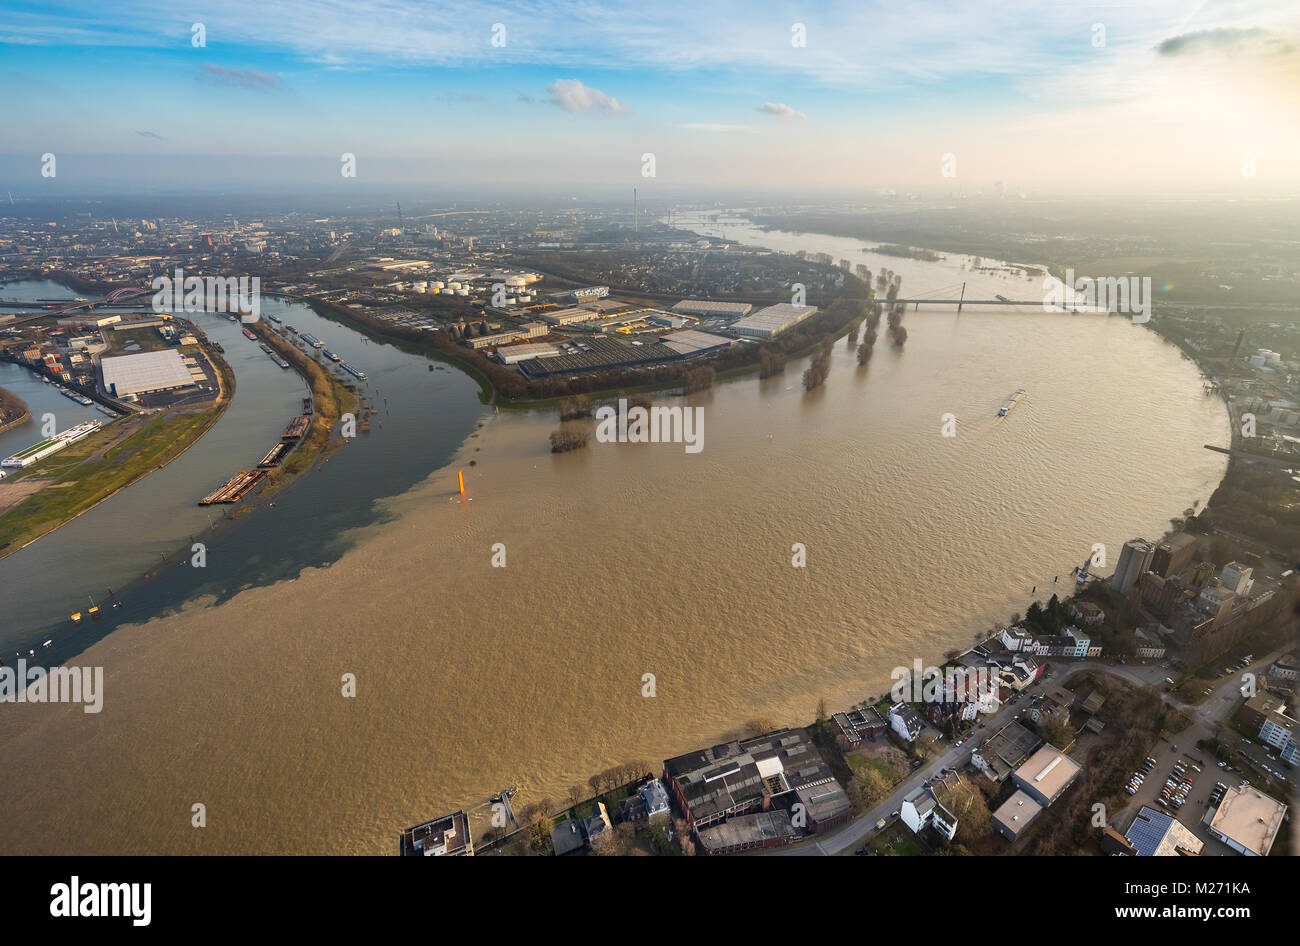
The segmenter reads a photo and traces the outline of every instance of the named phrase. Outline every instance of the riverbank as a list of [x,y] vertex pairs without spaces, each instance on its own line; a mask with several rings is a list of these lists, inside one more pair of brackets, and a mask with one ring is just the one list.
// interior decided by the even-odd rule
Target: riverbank
[[[205,435],[221,417],[233,396],[235,380],[230,365],[209,348],[205,352],[219,375],[219,393],[208,408],[171,413],[163,412],[155,416],[131,415],[106,424],[100,431],[68,447],[39,464],[14,475],[27,489],[29,494],[0,514],[0,560],[14,553],[67,524],[128,487],[179,458]],[[32,485],[39,481],[40,487],[33,490]]]
[[26,422],[32,416],[27,404],[21,398],[0,386],[0,433]]
[[[273,584],[205,585],[190,602],[146,623],[121,627],[82,653],[77,662],[106,668],[113,695],[101,720],[51,707],[16,706],[0,717],[0,746],[17,757],[40,751],[51,764],[0,772],[0,799],[11,816],[15,851],[45,852],[66,825],[91,825],[80,837],[88,853],[280,853],[294,850],[306,830],[340,853],[391,854],[394,831],[518,784],[520,806],[565,792],[620,761],[664,759],[730,737],[746,720],[807,721],[820,695],[833,707],[849,706],[888,687],[890,668],[960,647],[1083,559],[1090,545],[1154,533],[1221,479],[1224,459],[1200,445],[1227,441],[1217,401],[1203,399],[1196,371],[1159,341],[1118,321],[973,314],[915,319],[906,351],[880,350],[866,372],[840,344],[826,385],[806,395],[792,377],[717,386],[684,402],[705,409],[705,450],[692,456],[673,444],[594,444],[586,450],[552,456],[545,440],[555,421],[546,413],[493,415],[417,487],[380,504],[370,526],[335,536],[343,551],[317,567],[294,569]],[[332,513],[312,494],[344,462],[379,463],[378,451],[351,448],[292,492],[309,504],[276,503],[264,545],[238,548],[265,569],[278,564],[274,538]],[[168,804],[199,782],[210,810],[234,812],[196,833]],[[410,450],[439,415],[445,392],[406,400],[402,414],[422,419],[397,446]],[[1007,421],[993,414],[1017,385],[1031,394]],[[1091,386],[1089,410],[1107,424],[1078,423],[1080,378]],[[945,410],[962,418],[955,440],[938,433]],[[173,762],[144,783],[133,775],[161,756]],[[341,698],[338,680],[355,673],[358,698]],[[791,544],[807,547],[807,568],[791,567]],[[508,569],[491,566],[496,542],[508,549]],[[404,384],[437,377],[420,364]]]
[[[394,325],[321,300],[308,300],[317,313],[371,338],[450,364],[470,376],[480,387],[480,400],[502,411],[532,411],[556,407],[564,399],[580,393],[596,401],[639,393],[680,392],[684,383],[683,373],[699,367],[713,367],[720,379],[743,377],[760,369],[763,352],[774,351],[790,362],[806,356],[826,341],[836,341],[866,317],[866,303],[857,298],[837,297],[822,307],[819,312],[763,345],[739,344],[720,355],[676,363],[670,377],[658,378],[657,373],[636,369],[624,383],[609,384],[619,372],[594,372],[563,380],[527,381],[517,370],[493,363],[481,352],[443,342],[440,332],[432,340],[429,333]],[[536,389],[543,393],[525,394]]]
[[349,401],[359,430],[363,423],[365,405],[358,389],[345,383],[326,370],[322,365],[277,333],[268,329],[264,323],[254,323],[251,330],[285,359],[304,380],[311,392],[313,412],[308,431],[278,469],[275,479],[259,493],[264,496],[273,494],[310,469],[346,441],[333,439],[333,431],[344,413],[343,406]]

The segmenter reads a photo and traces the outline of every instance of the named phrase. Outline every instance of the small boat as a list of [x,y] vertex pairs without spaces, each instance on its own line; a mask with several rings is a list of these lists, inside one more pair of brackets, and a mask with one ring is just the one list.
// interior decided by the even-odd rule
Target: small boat
[[82,613],[79,611],[71,614],[71,619],[74,624],[80,624],[82,621]]

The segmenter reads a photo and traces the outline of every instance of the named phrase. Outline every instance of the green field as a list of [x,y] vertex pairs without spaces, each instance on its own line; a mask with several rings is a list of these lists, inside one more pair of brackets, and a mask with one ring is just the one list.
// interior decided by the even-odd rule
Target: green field
[[116,434],[115,424],[22,471],[26,476],[52,477],[53,482],[0,516],[0,558],[87,510],[113,493],[164,464],[182,452],[213,424],[225,406],[202,411],[157,417],[94,460],[88,459]]

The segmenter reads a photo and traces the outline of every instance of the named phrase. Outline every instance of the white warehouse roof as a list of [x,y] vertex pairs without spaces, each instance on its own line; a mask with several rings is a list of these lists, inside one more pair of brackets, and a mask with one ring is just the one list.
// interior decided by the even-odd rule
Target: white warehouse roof
[[162,390],[190,385],[193,381],[178,349],[166,349],[160,351],[104,358],[101,363],[105,387],[110,391],[116,391],[116,396],[123,397],[136,393]]

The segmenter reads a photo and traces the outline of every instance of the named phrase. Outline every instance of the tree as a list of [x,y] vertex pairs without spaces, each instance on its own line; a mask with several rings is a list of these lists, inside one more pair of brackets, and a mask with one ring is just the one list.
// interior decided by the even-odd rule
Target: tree
[[964,781],[950,789],[940,784],[935,793],[942,806],[958,818],[958,825],[954,840],[968,845],[986,837],[992,832],[991,815],[985,796],[973,785]]
[[591,846],[591,853],[600,856],[626,856],[631,853],[634,845],[635,833],[634,826],[626,821],[615,826],[612,830],[603,832]]
[[1038,734],[1047,742],[1059,749],[1064,750],[1071,744],[1075,736],[1069,726],[1052,716],[1045,716],[1042,722],[1038,727]]
[[850,783],[850,792],[851,798],[860,810],[867,810],[887,797],[893,787],[884,774],[874,766],[863,769],[855,774]]
[[550,434],[551,453],[560,453],[583,448],[589,443],[589,432],[579,423],[565,423]]
[[857,348],[857,362],[859,366],[866,365],[869,361],[873,353],[875,335],[875,331],[870,331],[865,341]]
[[713,385],[716,378],[716,370],[710,366],[702,366],[697,368],[686,371],[683,378],[685,393],[693,393],[710,389]]
[[806,391],[811,391],[824,383],[829,374],[831,357],[830,344],[823,344],[808,369],[804,372],[803,383]]
[[528,806],[523,813],[525,824],[525,839],[531,851],[535,854],[541,856],[549,855],[552,851],[551,829],[554,823],[549,813],[549,801]]
[[785,356],[777,350],[765,347],[760,355],[760,378],[768,378],[784,372],[786,365]]

